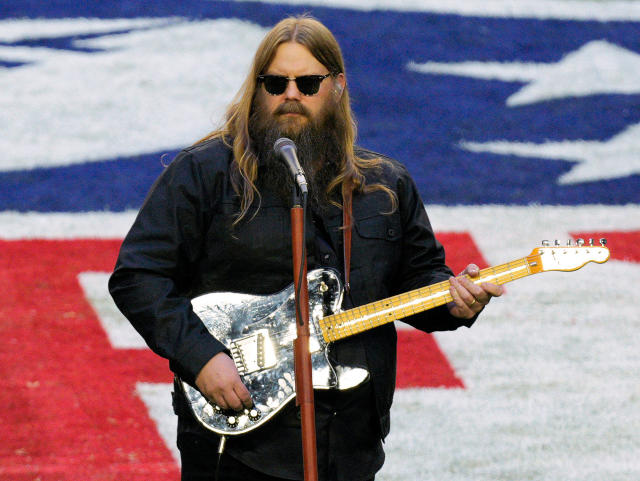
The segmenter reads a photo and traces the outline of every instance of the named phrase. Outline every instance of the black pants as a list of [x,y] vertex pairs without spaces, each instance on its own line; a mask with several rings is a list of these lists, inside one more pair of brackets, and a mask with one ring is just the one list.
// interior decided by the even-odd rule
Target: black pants
[[[181,433],[178,438],[178,446],[180,450],[182,467],[181,481],[289,481],[282,478],[273,477],[255,470],[241,463],[231,456],[223,453],[218,471],[218,479],[214,480],[218,461],[218,446],[199,436],[189,433]],[[372,477],[370,481],[375,481]]]

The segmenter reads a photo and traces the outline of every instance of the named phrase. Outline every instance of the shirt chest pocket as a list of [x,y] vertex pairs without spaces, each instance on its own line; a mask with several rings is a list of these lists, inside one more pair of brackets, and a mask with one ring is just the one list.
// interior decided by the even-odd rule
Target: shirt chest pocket
[[402,230],[399,218],[393,215],[383,215],[379,214],[355,220],[355,227],[352,242],[352,264],[354,268],[361,267],[367,269],[371,268],[388,272],[397,261],[401,252],[401,246]]
[[399,266],[402,253],[402,227],[399,217],[395,215],[387,215],[377,214],[355,220],[352,241],[352,278],[352,290],[357,297],[361,293],[366,295],[363,299],[376,299],[389,296],[388,281],[394,277]]
[[398,217],[394,215],[384,215],[381,214],[355,220],[355,230],[360,238],[366,241],[387,241],[391,242],[398,241],[402,235],[402,231],[400,221]]

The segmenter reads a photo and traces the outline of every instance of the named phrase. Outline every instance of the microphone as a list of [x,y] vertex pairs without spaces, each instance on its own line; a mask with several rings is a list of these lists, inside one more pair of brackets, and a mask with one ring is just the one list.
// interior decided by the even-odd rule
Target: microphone
[[307,183],[304,172],[301,167],[298,161],[296,147],[294,142],[288,138],[284,137],[280,137],[274,144],[274,152],[283,159],[289,168],[300,191],[304,195],[308,193]]

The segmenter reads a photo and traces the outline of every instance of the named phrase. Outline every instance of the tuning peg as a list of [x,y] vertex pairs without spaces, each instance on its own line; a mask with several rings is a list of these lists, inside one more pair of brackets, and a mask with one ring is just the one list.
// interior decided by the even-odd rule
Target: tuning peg
[[578,246],[583,246],[585,242],[583,238],[578,238],[577,241],[576,240]]
[[572,241],[573,240],[569,239],[567,241],[567,246],[570,247],[572,246]]
[[554,242],[554,245],[558,247],[560,246],[560,244],[559,240],[556,239]]
[[594,245],[594,241],[593,238],[590,238],[589,241],[589,246],[593,246]]
[[605,238],[600,238],[599,241],[600,243],[603,247],[606,246],[607,242],[607,239]]
[[542,242],[542,246],[544,247],[548,247],[550,244],[549,240],[543,240]]

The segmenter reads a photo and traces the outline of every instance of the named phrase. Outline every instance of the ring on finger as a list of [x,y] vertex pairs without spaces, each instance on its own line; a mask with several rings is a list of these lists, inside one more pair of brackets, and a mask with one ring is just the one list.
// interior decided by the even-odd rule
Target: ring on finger
[[468,307],[472,307],[477,301],[478,300],[474,298],[472,302],[470,302],[472,303],[468,305]]

